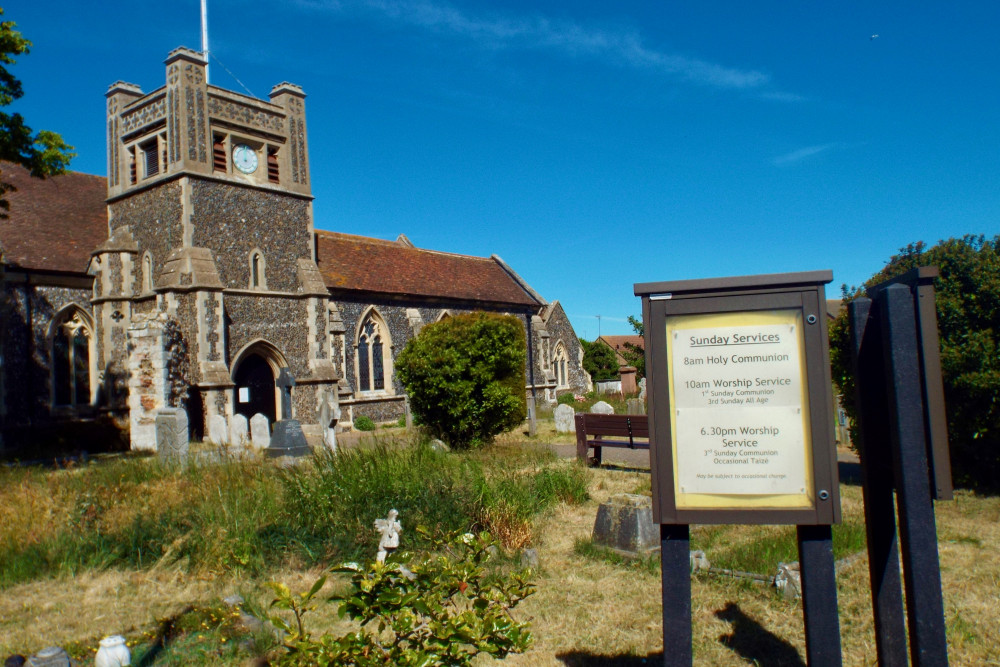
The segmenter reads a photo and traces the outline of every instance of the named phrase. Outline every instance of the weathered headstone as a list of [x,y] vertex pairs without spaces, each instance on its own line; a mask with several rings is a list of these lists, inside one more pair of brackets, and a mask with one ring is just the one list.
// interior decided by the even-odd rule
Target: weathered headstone
[[54,646],[43,649],[27,659],[26,667],[71,667],[71,661],[67,652],[60,647]]
[[159,460],[163,463],[182,464],[186,462],[189,446],[188,419],[186,411],[181,408],[163,408],[157,412],[155,420],[155,432],[156,444]]
[[800,566],[798,562],[786,563],[781,562],[778,566],[778,572],[774,579],[774,585],[778,590],[782,592],[784,599],[791,600],[801,598],[802,591]]
[[331,392],[327,396],[321,403],[320,412],[320,422],[323,432],[323,441],[325,446],[332,451],[336,451],[337,447],[336,438],[336,427],[342,415],[340,407],[335,394]]
[[557,433],[575,433],[575,411],[573,407],[565,404],[559,404],[554,411],[555,428]]
[[527,548],[522,550],[519,561],[522,568],[538,569],[540,563],[539,556],[537,549],[531,548]]
[[590,410],[590,414],[615,414],[614,408],[611,405],[604,401],[599,401],[592,406]]
[[268,457],[298,457],[308,455],[311,451],[306,439],[299,421],[291,419],[275,422],[269,448],[265,451]]
[[299,457],[307,455],[311,452],[299,421],[292,418],[291,399],[291,389],[297,384],[287,368],[283,368],[274,384],[281,394],[281,420],[275,423],[269,448],[265,451],[268,457]]
[[634,415],[645,414],[645,403],[643,400],[636,398],[627,399],[627,408],[626,410],[627,414]]
[[228,444],[229,433],[226,418],[222,415],[213,415],[208,419],[209,435],[209,442],[215,445],[219,446]]
[[249,443],[249,428],[247,418],[241,414],[234,414],[230,422],[230,436],[229,441],[232,447],[246,447]]
[[621,554],[632,556],[640,555],[660,546],[660,535],[659,526],[654,524],[652,519],[651,498],[643,495],[629,494],[617,494],[599,506],[592,536],[594,544],[605,546]]
[[708,571],[711,567],[710,563],[707,558],[705,552],[702,550],[690,550],[690,569],[692,574],[701,571]]
[[270,425],[267,417],[261,413],[257,413],[249,421],[252,446],[259,451],[270,447]]
[[640,380],[638,384],[639,388],[639,399],[645,401],[646,397],[646,379],[645,377]]

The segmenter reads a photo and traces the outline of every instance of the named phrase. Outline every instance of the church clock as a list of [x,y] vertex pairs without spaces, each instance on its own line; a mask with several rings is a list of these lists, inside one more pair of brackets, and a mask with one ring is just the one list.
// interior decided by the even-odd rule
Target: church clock
[[253,148],[246,144],[241,143],[234,146],[232,153],[233,163],[236,169],[245,174],[251,174],[256,171],[258,164],[258,158],[257,153]]

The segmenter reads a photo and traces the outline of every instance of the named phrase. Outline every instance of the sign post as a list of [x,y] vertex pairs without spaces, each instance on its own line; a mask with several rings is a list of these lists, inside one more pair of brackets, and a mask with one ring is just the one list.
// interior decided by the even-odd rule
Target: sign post
[[841,520],[834,438],[824,285],[833,279],[830,271],[635,284],[635,294],[642,298],[646,357],[654,520],[661,524],[664,610],[664,665],[692,664],[689,565],[689,524],[792,524],[798,527],[808,665],[841,665],[841,659],[830,525]]

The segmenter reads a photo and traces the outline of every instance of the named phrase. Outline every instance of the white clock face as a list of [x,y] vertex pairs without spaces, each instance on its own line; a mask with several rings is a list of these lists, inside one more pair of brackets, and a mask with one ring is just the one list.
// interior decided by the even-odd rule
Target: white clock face
[[251,174],[257,169],[258,163],[258,157],[256,151],[246,144],[239,144],[233,147],[232,155],[234,166],[241,172],[247,174]]

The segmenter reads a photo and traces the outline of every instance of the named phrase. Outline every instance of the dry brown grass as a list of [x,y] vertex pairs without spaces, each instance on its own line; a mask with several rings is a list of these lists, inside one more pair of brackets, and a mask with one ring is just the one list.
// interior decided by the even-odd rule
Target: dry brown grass
[[[598,503],[615,494],[648,488],[648,475],[606,469],[593,471],[590,502],[576,506],[561,505],[537,524],[534,542],[542,561],[536,576],[539,591],[519,607],[519,617],[531,619],[536,644],[527,654],[508,657],[507,664],[522,666],[615,664],[616,657],[653,655],[662,650],[659,574],[643,568],[615,565],[576,554],[574,542],[590,535]],[[158,620],[192,604],[203,604],[236,591],[265,608],[271,597],[261,581],[240,581],[225,575],[196,578],[172,566],[145,571],[108,571],[14,586],[0,593],[0,656],[99,637],[105,634],[152,628]],[[938,534],[951,665],[961,666],[1000,665],[1000,650],[994,637],[1000,617],[996,602],[1000,586],[1000,498],[982,498],[960,491],[955,500],[937,505]],[[769,665],[794,664],[805,651],[801,604],[786,602],[764,586],[706,576],[692,580],[695,665],[746,666],[756,657]],[[875,665],[875,651],[866,558],[859,558],[837,576],[844,665]],[[63,521],[59,497],[44,497],[29,488],[15,503],[0,507],[0,535],[23,534],[25,512],[54,522]],[[334,605],[321,605],[309,624],[316,631],[343,632],[350,626],[338,619]],[[199,491],[169,485],[141,490],[149,496],[150,509]],[[276,571],[268,578],[284,582],[302,591],[321,573],[317,569]],[[843,489],[844,514],[861,512],[860,489],[846,485]],[[734,529],[732,540],[746,539],[741,529]],[[331,591],[343,582],[328,583]]]

